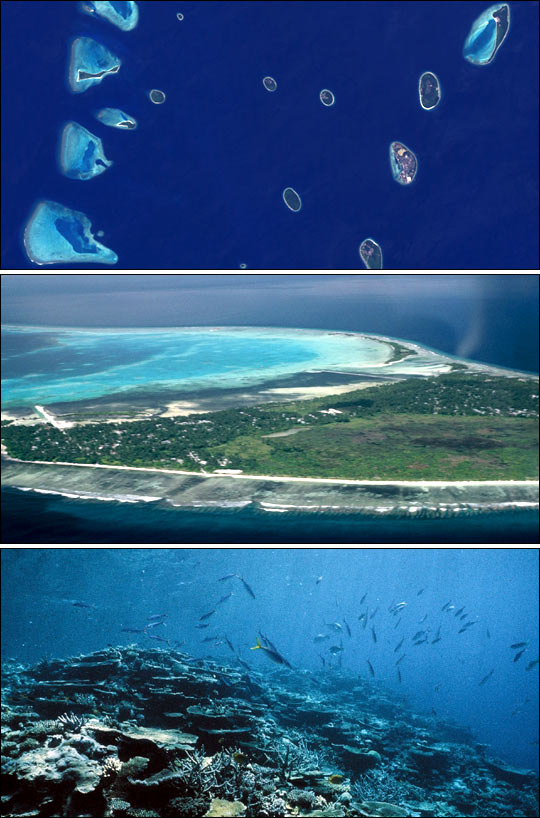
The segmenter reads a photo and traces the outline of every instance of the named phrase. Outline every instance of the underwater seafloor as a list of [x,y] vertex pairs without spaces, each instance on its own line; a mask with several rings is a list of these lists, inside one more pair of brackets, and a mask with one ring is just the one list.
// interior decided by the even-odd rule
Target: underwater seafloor
[[[2,816],[98,816],[150,818],[157,816],[426,816],[538,816],[538,775],[493,758],[488,745],[477,742],[469,730],[436,715],[413,713],[402,696],[385,689],[376,679],[362,679],[340,670],[309,672],[283,666],[262,675],[237,658],[228,662],[194,658],[178,650],[144,649],[131,645],[106,649],[68,659],[44,659],[34,667],[7,660],[3,665],[2,741]],[[261,651],[273,649],[272,643],[260,634]]]

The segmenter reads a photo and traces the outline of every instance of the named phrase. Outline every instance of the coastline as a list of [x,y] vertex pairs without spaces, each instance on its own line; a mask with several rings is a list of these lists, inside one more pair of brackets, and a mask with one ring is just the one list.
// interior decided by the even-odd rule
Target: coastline
[[269,513],[302,511],[421,517],[438,517],[538,507],[538,484],[536,480],[513,481],[379,481],[238,474],[216,474],[152,468],[19,461],[3,456],[2,484],[6,487],[48,494],[58,494],[74,499],[126,502],[157,502],[174,509],[199,508],[239,508],[251,505]]

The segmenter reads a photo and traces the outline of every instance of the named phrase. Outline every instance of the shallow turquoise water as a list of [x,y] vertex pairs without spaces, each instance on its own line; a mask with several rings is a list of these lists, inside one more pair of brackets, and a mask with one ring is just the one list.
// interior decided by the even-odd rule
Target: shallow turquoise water
[[174,389],[227,388],[251,385],[284,375],[316,370],[357,371],[362,367],[384,362],[391,355],[391,348],[386,344],[357,335],[305,330],[254,328],[193,328],[138,330],[50,330],[27,328],[7,328],[2,331],[5,353],[3,362],[2,407],[31,405],[96,398],[139,389]]

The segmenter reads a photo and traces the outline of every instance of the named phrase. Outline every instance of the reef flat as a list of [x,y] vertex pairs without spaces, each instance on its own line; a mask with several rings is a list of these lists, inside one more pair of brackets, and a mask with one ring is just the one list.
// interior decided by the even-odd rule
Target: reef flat
[[381,247],[376,241],[371,238],[366,238],[361,244],[359,248],[359,254],[363,262],[366,269],[382,269],[383,265],[383,260]]
[[413,711],[405,699],[378,681],[335,669],[317,672],[295,669],[286,662],[280,670],[261,672],[235,656],[229,660],[198,659],[169,645],[167,649],[149,648],[121,645],[66,659],[44,659],[33,668],[10,660],[2,664],[3,815],[112,816],[135,818],[170,816],[396,816],[420,815],[523,816],[538,814],[538,776],[532,771],[517,768],[499,759],[466,728],[437,715]]
[[466,60],[476,65],[486,65],[493,61],[499,48],[506,37],[510,26],[510,8],[508,4],[496,4],[488,8],[475,20],[467,37],[463,49],[463,55]]
[[100,83],[106,76],[117,73],[121,65],[120,59],[97,41],[87,37],[81,37],[74,40],[72,44],[68,73],[68,79],[70,87],[73,93],[81,93],[93,86]]
[[24,247],[29,260],[39,265],[52,264],[85,263],[116,264],[118,257],[113,251],[96,241],[91,231],[91,222],[85,214],[53,201],[42,201],[36,205],[27,223],[24,233]]
[[333,480],[221,474],[205,475],[160,469],[143,469],[124,467],[25,463],[2,458],[2,484],[7,487],[61,495],[73,498],[123,502],[155,502],[175,508],[240,508],[252,504],[262,510],[270,512],[283,511],[339,512],[404,517],[428,517],[432,518],[473,515],[481,512],[538,507],[538,484],[534,481],[383,481]]
[[80,10],[84,13],[95,16],[107,21],[118,28],[123,31],[129,31],[134,29],[138,25],[139,12],[137,3],[132,0],[128,0],[123,2],[112,2],[105,0],[84,0],[79,5]]
[[72,179],[88,180],[106,171],[113,163],[104,155],[102,140],[76,122],[68,122],[64,127],[60,138],[59,165],[63,174]]
[[126,130],[133,130],[137,128],[137,122],[135,118],[116,108],[103,108],[96,113],[96,118],[105,125]]

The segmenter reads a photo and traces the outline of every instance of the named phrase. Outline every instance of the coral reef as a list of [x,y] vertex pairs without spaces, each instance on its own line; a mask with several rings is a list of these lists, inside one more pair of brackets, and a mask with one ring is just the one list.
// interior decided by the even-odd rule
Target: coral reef
[[109,818],[180,818],[184,816],[389,816],[538,816],[537,776],[489,756],[489,748],[479,744],[466,729],[433,716],[413,713],[403,699],[368,681],[337,671],[311,673],[281,668],[264,674],[248,671],[235,660],[228,664],[196,659],[178,651],[127,646],[63,660],[43,660],[32,668],[8,660],[3,666],[2,743],[2,816],[83,816]]

